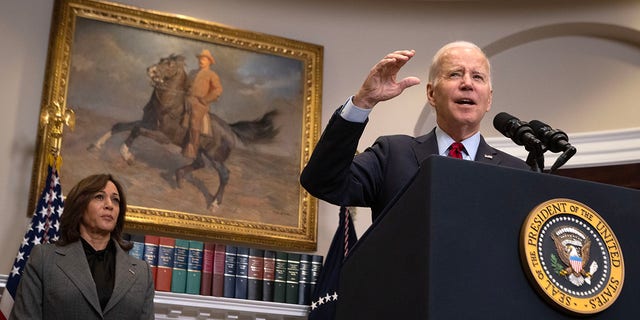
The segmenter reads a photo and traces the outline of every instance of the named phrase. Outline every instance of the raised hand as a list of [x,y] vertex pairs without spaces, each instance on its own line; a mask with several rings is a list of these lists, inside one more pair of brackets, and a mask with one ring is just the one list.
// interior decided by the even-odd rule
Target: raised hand
[[391,99],[399,95],[407,88],[416,85],[420,83],[420,79],[416,77],[408,77],[396,82],[397,75],[399,71],[415,54],[415,50],[401,50],[388,54],[373,67],[358,92],[353,99],[353,103],[360,108],[371,109],[379,102]]

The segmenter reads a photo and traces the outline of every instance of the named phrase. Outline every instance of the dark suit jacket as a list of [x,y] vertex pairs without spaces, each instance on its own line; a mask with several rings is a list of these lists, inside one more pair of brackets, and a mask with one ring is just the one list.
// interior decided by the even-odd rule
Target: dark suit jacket
[[[331,118],[301,175],[300,181],[303,187],[313,196],[339,206],[350,206],[371,207],[373,220],[375,220],[385,207],[416,173],[420,165],[427,157],[438,154],[437,142],[434,131],[419,137],[413,137],[402,135],[383,136],[377,139],[373,145],[354,157],[359,140],[366,124],[346,121],[336,112]],[[501,166],[530,170],[529,166],[522,160],[491,147],[481,138],[475,161]]]
[[56,319],[65,320],[76,319],[80,320],[95,319],[154,319],[154,289],[151,271],[147,263],[127,254],[116,242],[115,282],[111,298],[102,312],[96,289],[82,244],[78,241],[66,246],[57,246],[53,244],[36,245],[32,250],[17,291],[15,302],[10,319]]

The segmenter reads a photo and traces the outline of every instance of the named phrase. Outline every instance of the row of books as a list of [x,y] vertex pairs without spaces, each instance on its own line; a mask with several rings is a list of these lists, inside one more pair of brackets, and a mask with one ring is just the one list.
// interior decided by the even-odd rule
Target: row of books
[[133,234],[128,236],[134,247],[128,253],[147,262],[152,268],[156,291],[172,292],[286,303],[308,305],[322,267],[323,257],[319,255],[268,250],[167,237]]

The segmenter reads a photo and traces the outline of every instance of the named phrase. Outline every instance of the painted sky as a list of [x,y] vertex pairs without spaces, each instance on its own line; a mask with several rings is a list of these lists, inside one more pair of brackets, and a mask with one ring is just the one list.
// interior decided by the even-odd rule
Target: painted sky
[[260,109],[279,108],[268,104],[282,100],[302,102],[302,62],[298,60],[183,38],[140,29],[86,19],[78,17],[71,56],[70,89],[67,105],[89,108],[111,110],[115,108],[125,116],[131,115],[133,120],[139,118],[144,105],[148,100],[152,90],[146,74],[146,68],[171,54],[180,54],[186,57],[187,71],[198,68],[196,55],[204,48],[211,51],[217,63],[211,67],[220,75],[224,91],[218,102],[212,107],[212,111],[228,121],[242,120],[242,114],[247,114],[247,108],[261,114]]
[[[211,111],[229,123],[244,120],[253,120],[273,109],[280,109],[281,134],[289,138],[300,135],[303,100],[303,61],[227,46],[126,26],[83,18],[77,18],[72,50],[67,106],[73,109],[85,108],[104,115],[116,115],[123,121],[141,120],[143,108],[153,91],[145,70],[163,58],[175,53],[186,57],[187,72],[198,67],[196,55],[204,49],[209,49],[217,61],[211,68],[219,74],[223,88],[223,95],[211,106]],[[287,153],[299,153],[299,145],[290,145]]]

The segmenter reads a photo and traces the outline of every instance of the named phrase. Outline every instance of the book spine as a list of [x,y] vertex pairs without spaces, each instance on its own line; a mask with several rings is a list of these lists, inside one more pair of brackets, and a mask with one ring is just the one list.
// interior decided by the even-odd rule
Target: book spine
[[180,293],[185,293],[186,291],[187,270],[188,266],[188,260],[189,240],[177,239],[175,240],[174,257],[174,263],[172,275],[171,292]]
[[164,291],[166,292],[171,291],[171,285],[173,265],[175,243],[175,239],[167,237],[159,237],[158,258],[158,267],[155,285],[155,289],[159,291]]
[[212,296],[220,297],[224,296],[224,281],[225,259],[225,245],[221,244],[216,244],[214,252],[213,270],[212,285]]
[[186,293],[191,294],[199,294],[200,290],[201,277],[202,273],[202,265],[203,245],[202,241],[191,240],[189,241],[187,277]]
[[200,289],[200,295],[210,296],[211,294],[212,279],[213,271],[214,253],[215,243],[208,242],[204,243],[203,254],[202,273]]
[[247,299],[252,300],[263,300],[263,290],[264,268],[264,250],[251,248],[249,250],[249,258],[248,262],[249,264],[247,284]]
[[280,302],[284,303],[286,301],[285,297],[286,289],[287,267],[287,253],[279,251],[276,252],[274,275],[274,302]]
[[317,286],[317,282],[323,265],[323,256],[319,255],[313,255],[312,257],[311,268],[311,274],[310,291],[311,297],[312,297],[316,296],[315,291]]
[[159,236],[149,235],[145,235],[144,256],[144,260],[147,262],[151,269],[154,283],[156,282],[157,278],[158,253]]
[[275,251],[271,250],[265,250],[264,254],[264,258],[263,267],[264,268],[263,275],[263,301],[274,302],[274,291],[275,269]]
[[223,293],[224,297],[233,298],[235,297],[235,286],[236,270],[237,248],[236,246],[231,246],[227,245],[225,252],[225,259],[224,280]]
[[299,276],[300,254],[294,253],[287,253],[287,274],[286,278],[285,303],[298,304],[299,286]]
[[133,246],[131,250],[129,252],[130,255],[135,257],[141,260],[145,260],[144,255],[144,235],[136,234],[132,234],[130,237],[129,241],[131,242]]
[[236,270],[235,293],[235,298],[243,299],[247,299],[247,293],[248,269],[249,247],[238,247],[237,251]]
[[308,254],[301,254],[299,264],[299,279],[298,302],[296,303],[303,305],[310,305],[310,298],[311,276],[311,270],[312,256]]

